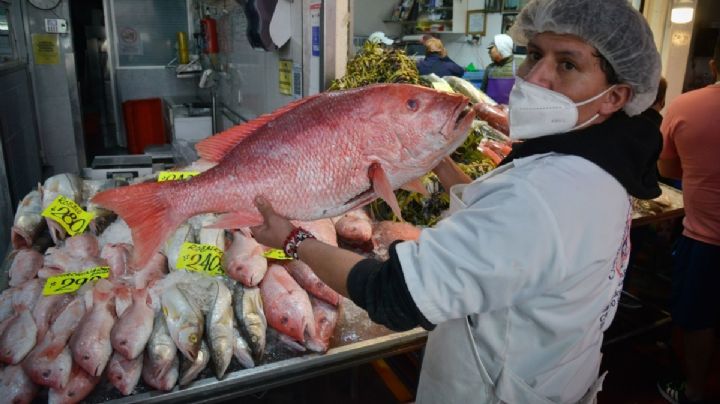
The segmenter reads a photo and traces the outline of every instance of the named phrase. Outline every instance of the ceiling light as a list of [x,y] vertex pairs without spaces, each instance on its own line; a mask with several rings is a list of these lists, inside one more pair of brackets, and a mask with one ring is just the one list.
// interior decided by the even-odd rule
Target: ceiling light
[[694,16],[694,5],[692,0],[680,0],[676,2],[671,11],[671,23],[682,24],[688,23],[692,21]]

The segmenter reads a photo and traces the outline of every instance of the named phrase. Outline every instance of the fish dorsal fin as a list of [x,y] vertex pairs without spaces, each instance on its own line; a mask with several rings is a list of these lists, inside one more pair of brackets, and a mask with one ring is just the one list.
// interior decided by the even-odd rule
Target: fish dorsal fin
[[218,162],[231,150],[238,144],[262,127],[279,116],[290,111],[311,100],[316,98],[321,94],[317,94],[290,103],[268,114],[263,115],[246,123],[235,126],[227,130],[213,136],[209,137],[198,143],[195,148],[201,158],[214,162]]
[[387,176],[387,175],[380,164],[376,162],[371,165],[368,173],[374,192],[388,204],[391,208],[396,217],[403,221],[400,208],[392,187]]

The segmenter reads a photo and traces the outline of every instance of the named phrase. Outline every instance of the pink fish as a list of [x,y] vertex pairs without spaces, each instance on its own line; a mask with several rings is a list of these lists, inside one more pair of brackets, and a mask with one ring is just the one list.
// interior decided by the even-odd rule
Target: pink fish
[[147,264],[141,268],[135,269],[132,273],[132,277],[135,288],[140,289],[151,288],[156,282],[165,277],[168,272],[168,258],[163,254],[157,251]]
[[338,219],[335,223],[335,227],[338,237],[344,241],[352,245],[360,245],[369,242],[372,236],[372,223],[370,218],[363,209],[356,209],[347,213]]
[[378,256],[385,257],[388,253],[389,246],[396,240],[416,240],[420,237],[421,228],[415,226],[409,223],[403,222],[382,221],[374,225],[372,239],[374,251]]
[[319,240],[329,245],[337,246],[337,235],[334,224],[331,219],[318,219],[320,220],[308,221],[294,221],[293,224],[303,228],[311,233]]
[[112,293],[112,286],[109,281],[102,279],[95,286],[93,290],[93,306],[85,315],[81,321],[80,325],[73,335],[70,342],[74,362],[80,366],[92,376],[100,376],[104,369],[112,353],[112,348],[110,340],[110,332],[115,321],[114,299]]
[[17,286],[28,280],[36,277],[39,270],[43,265],[43,255],[33,249],[24,248],[16,252],[9,270],[10,279],[8,284],[12,287]]
[[17,306],[15,309],[15,315],[11,318],[0,336],[0,360],[4,363],[13,365],[19,363],[32,349],[36,345],[37,329],[31,313],[26,306]]
[[299,260],[293,260],[288,262],[284,265],[288,272],[298,284],[310,294],[323,300],[335,306],[337,306],[340,300],[340,295],[321,280],[307,264]]
[[23,362],[23,368],[31,379],[39,385],[60,389],[66,385],[69,379],[72,361],[72,355],[67,343],[85,313],[85,306],[82,297],[75,297],[59,314],[41,342],[34,348]]
[[102,259],[106,260],[110,268],[110,279],[113,280],[117,279],[125,275],[128,271],[128,266],[131,255],[132,254],[133,246],[125,243],[118,243],[116,244],[106,244],[102,249],[100,256]]
[[135,388],[141,375],[144,355],[140,355],[136,358],[131,360],[127,359],[118,352],[114,352],[107,366],[107,378],[122,394],[126,396],[131,394]]
[[61,389],[50,388],[48,395],[48,404],[66,404],[77,403],[81,401],[90,394],[95,387],[101,380],[100,376],[93,376],[76,364],[73,364],[69,380],[66,386]]
[[26,375],[20,366],[15,365],[13,366],[8,366],[0,370],[0,391],[2,394],[2,402],[16,404],[27,404],[31,403],[37,394],[39,389]]
[[257,119],[206,139],[196,146],[200,157],[219,164],[190,180],[138,184],[97,193],[92,201],[115,212],[125,220],[131,229],[135,246],[134,257],[141,266],[152,256],[179,225],[191,217],[203,213],[225,213],[214,225],[220,228],[238,228],[261,224],[262,218],[252,202],[257,195],[264,195],[281,215],[298,220],[312,220],[337,216],[349,210],[366,204],[378,197],[386,199],[399,217],[400,211],[393,190],[422,176],[464,141],[475,113],[467,110],[468,98],[458,94],[450,94],[419,86],[404,84],[379,84],[346,91],[328,92],[304,98]]
[[111,343],[116,352],[121,354],[127,359],[134,359],[141,355],[152,332],[154,319],[154,310],[147,304],[148,294],[147,289],[133,290],[133,303],[122,314],[115,323],[110,333]]
[[264,279],[260,284],[260,290],[264,306],[264,310],[269,326],[299,342],[304,344],[307,338],[315,338],[315,323],[311,304],[308,295],[287,272],[281,265],[271,265]]
[[338,307],[332,306],[321,300],[313,297],[311,297],[311,303],[313,308],[313,312],[315,320],[316,336],[313,340],[307,342],[311,350],[318,352],[326,352],[328,349],[330,344],[330,340],[334,332],[338,317]]
[[63,248],[71,255],[80,258],[95,257],[99,255],[100,251],[97,237],[91,233],[87,232],[82,234],[65,239],[64,246]]
[[37,327],[37,340],[41,341],[55,318],[73,298],[70,294],[62,294],[60,295],[40,296],[33,310],[32,314]]
[[263,256],[264,248],[253,238],[249,235],[241,231],[233,232],[233,241],[223,256],[223,268],[228,276],[248,287],[257,286],[265,275],[268,266],[267,259]]

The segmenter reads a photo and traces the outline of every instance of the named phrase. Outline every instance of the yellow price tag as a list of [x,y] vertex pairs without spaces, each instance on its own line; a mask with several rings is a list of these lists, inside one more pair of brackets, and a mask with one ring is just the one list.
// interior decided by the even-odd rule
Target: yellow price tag
[[289,256],[286,255],[283,250],[277,249],[269,249],[263,253],[263,256],[270,259],[281,260],[292,260],[293,258]]
[[42,216],[49,218],[57,222],[72,236],[83,233],[94,217],[94,213],[89,213],[84,210],[72,200],[61,195],[57,195],[59,196],[42,212]]
[[185,242],[181,247],[176,268],[190,271],[199,272],[209,275],[224,275],[224,271],[222,267],[222,261],[223,251],[215,246],[207,244],[200,244]]
[[183,180],[191,178],[200,174],[200,172],[194,171],[161,171],[158,176],[158,182],[168,181]]
[[110,268],[107,266],[101,266],[89,269],[83,272],[75,273],[66,273],[48,278],[43,288],[43,295],[45,296],[71,293],[76,291],[86,283],[89,281],[95,281],[100,279],[109,277]]

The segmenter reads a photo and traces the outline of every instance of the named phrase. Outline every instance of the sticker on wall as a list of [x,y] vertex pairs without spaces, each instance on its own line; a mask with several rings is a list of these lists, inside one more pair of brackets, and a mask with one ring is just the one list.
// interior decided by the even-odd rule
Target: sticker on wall
[[314,3],[309,6],[310,10],[311,36],[312,52],[312,56],[319,57],[320,55],[320,15],[321,3]]
[[293,97],[297,99],[302,98],[302,66],[299,64],[293,64]]
[[131,27],[124,27],[119,30],[118,46],[118,50],[119,54],[124,55],[143,55],[143,47],[141,39],[139,34],[137,30]]
[[58,36],[54,34],[32,34],[32,43],[34,59],[35,64],[52,65],[59,64],[59,49]]
[[290,96],[293,95],[293,64],[292,60],[281,59],[279,63],[279,89],[281,94]]

